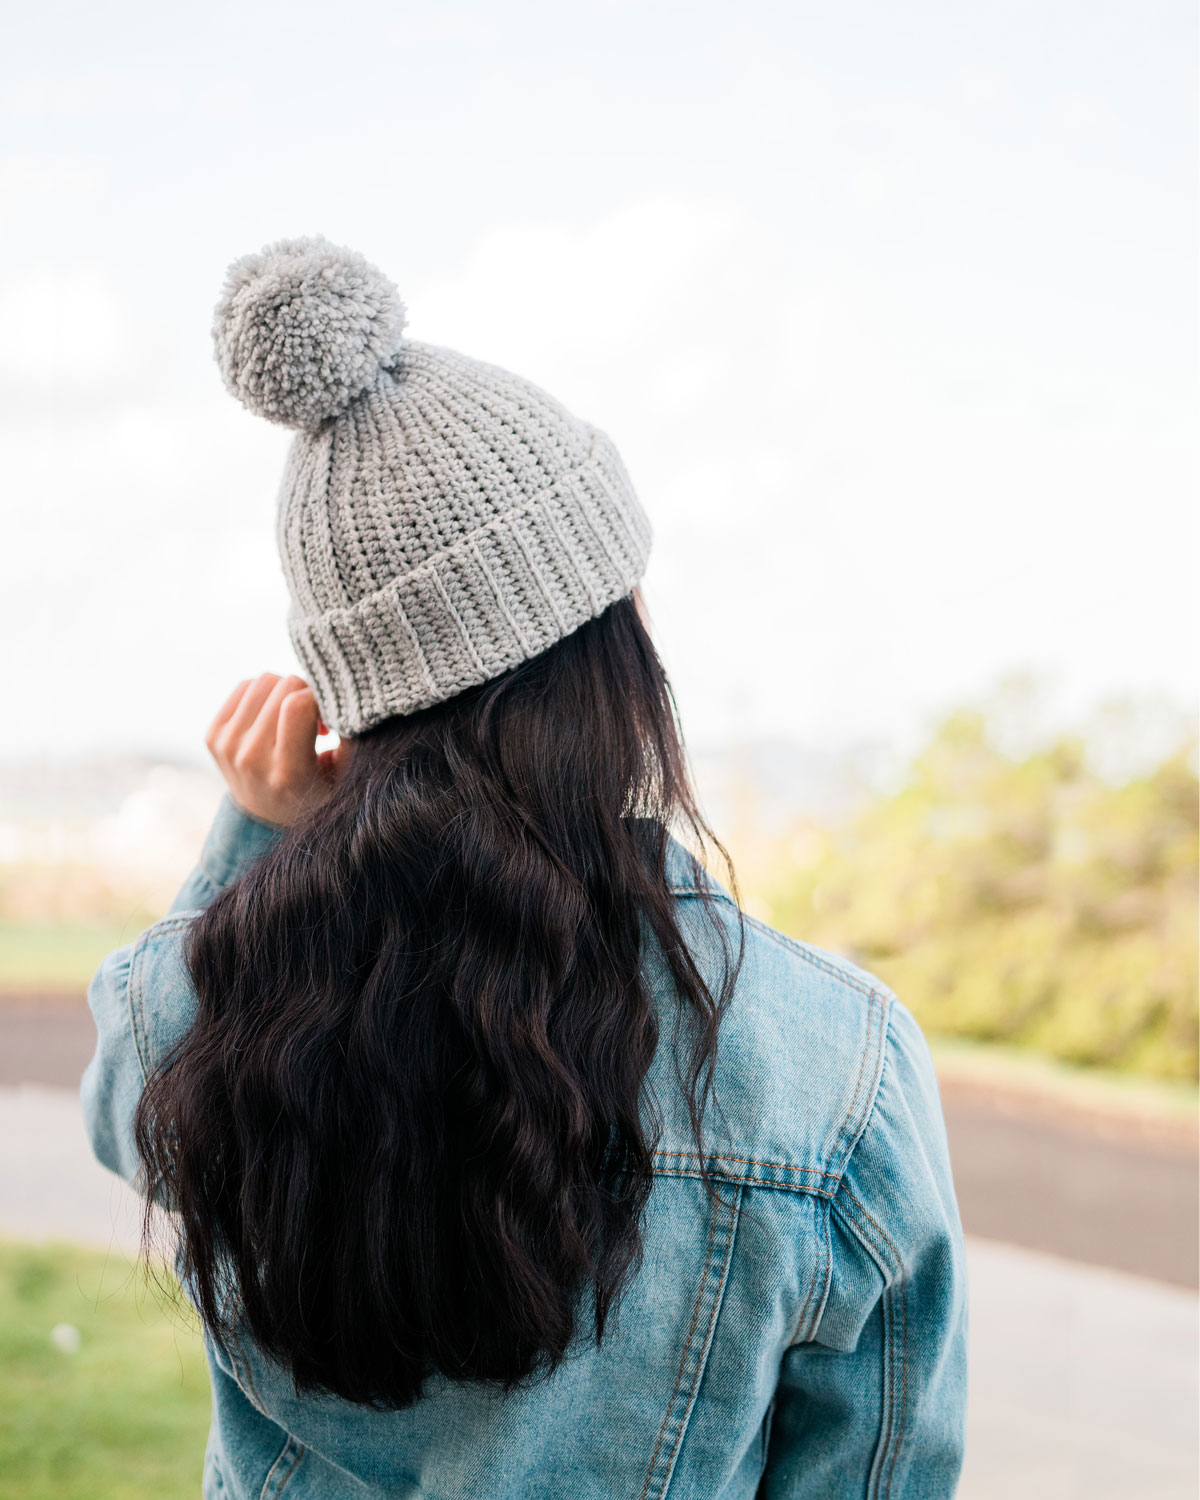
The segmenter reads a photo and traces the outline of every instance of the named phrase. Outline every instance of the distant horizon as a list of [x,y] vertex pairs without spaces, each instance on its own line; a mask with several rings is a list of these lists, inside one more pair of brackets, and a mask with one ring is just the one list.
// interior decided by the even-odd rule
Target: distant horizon
[[[1105,734],[1129,760],[1132,774],[1159,762],[1184,743],[1200,738],[1200,708],[1164,694],[1151,692],[1107,695],[1073,712],[1052,696],[1048,678],[1010,674],[990,690],[915,719],[907,739],[885,734],[849,736],[840,741],[782,731],[730,733],[722,739],[696,740],[682,724],[688,755],[693,759],[719,759],[748,753],[781,752],[826,765],[848,758],[880,757],[894,765],[908,762],[949,715],[963,711],[980,711],[1014,741],[1010,751],[1021,754],[1073,733],[1093,739]],[[119,742],[106,745],[81,742],[30,753],[0,740],[0,773],[125,762],[201,769],[219,775],[199,736],[193,744]],[[1012,695],[1007,705],[1003,700],[1006,683]]]
[[270,7],[214,5],[197,14],[119,0],[114,8],[22,9],[0,62],[0,393],[0,452],[10,504],[0,568],[4,740],[45,758],[122,743],[190,753],[235,681],[261,670],[293,671],[273,512],[289,434],[247,414],[223,388],[212,355],[210,319],[229,261],[275,238],[317,232],[361,250],[394,280],[409,312],[409,334],[517,370],[613,437],[656,531],[645,595],[690,741],[697,751],[739,737],[913,744],[933,717],[1011,674],[1047,674],[1068,721],[1113,694],[1169,695],[1189,709],[1197,700],[1195,552],[1197,167],[1194,6],[1091,6],[1087,0],[949,10],[936,0],[835,7],[763,0],[739,11],[697,0],[685,19],[663,0],[585,0],[549,15],[542,0],[397,13],[379,0],[347,0],[334,28],[316,0],[296,0],[282,28]]

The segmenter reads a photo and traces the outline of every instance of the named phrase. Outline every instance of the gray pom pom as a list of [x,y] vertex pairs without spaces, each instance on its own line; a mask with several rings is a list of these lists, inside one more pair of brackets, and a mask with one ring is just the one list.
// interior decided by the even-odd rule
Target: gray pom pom
[[233,263],[216,310],[213,331],[217,359],[228,388],[252,411],[287,426],[312,429],[344,410],[352,400],[374,383],[381,368],[393,361],[401,346],[406,314],[393,284],[359,254],[318,237],[279,241]]

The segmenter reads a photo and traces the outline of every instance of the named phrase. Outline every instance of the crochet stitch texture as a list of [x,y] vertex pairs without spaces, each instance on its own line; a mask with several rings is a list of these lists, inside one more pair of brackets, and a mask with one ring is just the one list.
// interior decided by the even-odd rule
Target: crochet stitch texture
[[450,697],[540,653],[632,589],[644,573],[652,531],[615,447],[605,433],[572,415],[542,389],[510,372],[444,348],[402,339],[405,311],[391,283],[362,257],[318,237],[278,242],[233,264],[213,322],[217,358],[227,385],[252,411],[297,428],[280,489],[276,536],[291,597],[289,632],[328,726],[347,736]]

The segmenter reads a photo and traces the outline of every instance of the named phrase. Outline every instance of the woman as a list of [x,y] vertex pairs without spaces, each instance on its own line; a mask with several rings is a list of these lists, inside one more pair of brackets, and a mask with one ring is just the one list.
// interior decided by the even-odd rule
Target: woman
[[[298,429],[282,485],[277,536],[292,598],[291,637],[309,678],[263,676],[238,685],[207,739],[229,788],[197,865],[166,918],[103,963],[89,991],[100,1038],[82,1088],[95,1153],[147,1196],[173,1216],[180,1278],[203,1319],[214,1397],[205,1496],[519,1497],[937,1497],[953,1493],[960,1460],[965,1382],[963,1250],[934,1075],[918,1026],[884,984],[847,961],[751,921],[674,833],[702,852],[709,838],[689,788],[668,685],[636,603],[651,532],[612,442],[524,380],[449,351],[405,340],[395,289],[359,256],[318,239],[278,243],[233,265],[213,330],[225,382],[254,411]],[[326,725],[342,737],[335,752],[315,751]]]

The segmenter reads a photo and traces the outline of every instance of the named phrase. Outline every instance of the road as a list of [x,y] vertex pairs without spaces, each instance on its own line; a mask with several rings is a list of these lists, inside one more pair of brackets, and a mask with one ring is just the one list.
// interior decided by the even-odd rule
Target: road
[[1063,1116],[1025,1101],[980,1096],[944,1079],[942,1095],[959,1205],[966,1232],[1096,1265],[1110,1267],[1195,1290],[1200,1276],[1197,1227],[1200,1210],[1196,1139],[1178,1131],[1148,1139],[1116,1123]]

